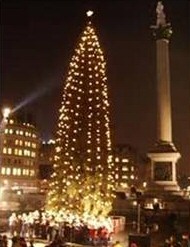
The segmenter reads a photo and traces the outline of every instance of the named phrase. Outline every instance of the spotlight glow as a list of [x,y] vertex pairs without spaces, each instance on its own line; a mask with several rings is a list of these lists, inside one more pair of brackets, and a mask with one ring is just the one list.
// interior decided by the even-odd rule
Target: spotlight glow
[[9,117],[11,110],[10,108],[6,107],[5,108],[4,107],[2,111],[3,115],[4,120],[5,119]]

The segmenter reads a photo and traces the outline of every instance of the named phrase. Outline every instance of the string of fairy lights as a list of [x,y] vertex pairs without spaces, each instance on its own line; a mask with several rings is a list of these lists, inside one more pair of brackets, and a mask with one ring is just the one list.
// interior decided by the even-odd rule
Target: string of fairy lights
[[58,123],[58,127],[56,143],[54,171],[48,197],[47,205],[53,210],[64,210],[70,213],[77,212],[82,214],[87,213],[95,215],[105,215],[109,213],[112,204],[114,183],[113,182],[113,166],[112,149],[110,127],[108,91],[107,85],[106,68],[105,59],[99,43],[98,39],[90,18],[87,23],[72,57],[69,67],[68,74],[64,88]]

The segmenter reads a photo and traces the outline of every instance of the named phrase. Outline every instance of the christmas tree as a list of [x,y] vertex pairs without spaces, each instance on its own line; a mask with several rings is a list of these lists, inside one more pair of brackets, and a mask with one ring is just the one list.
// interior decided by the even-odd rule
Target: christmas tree
[[70,63],[68,73],[64,87],[62,102],[59,112],[58,128],[56,141],[54,170],[47,201],[47,209],[55,211],[61,211],[81,216],[85,214],[96,216],[106,216],[111,209],[113,198],[113,163],[111,141],[110,126],[109,107],[105,59],[102,51],[94,28],[91,21],[91,12],[90,10],[87,24],[81,35],[73,56]]

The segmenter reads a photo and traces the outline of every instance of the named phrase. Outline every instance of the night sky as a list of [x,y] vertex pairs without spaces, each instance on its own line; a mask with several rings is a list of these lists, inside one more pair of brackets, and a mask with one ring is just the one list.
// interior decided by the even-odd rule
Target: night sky
[[[108,84],[110,91],[113,139],[115,144],[120,143],[127,143],[137,148],[140,153],[146,153],[154,144],[156,140],[156,95],[155,42],[151,34],[150,25],[155,24],[155,18],[156,0],[133,0],[100,1],[52,1],[18,0],[14,1],[4,0],[1,4],[1,21],[2,25],[1,52],[1,85],[0,106],[8,105],[14,108],[28,101],[25,107],[35,116],[37,124],[43,139],[47,140],[52,137],[55,132],[58,109],[60,105],[63,86],[71,56],[79,36],[85,25],[86,21],[85,11],[89,9],[94,10],[93,22],[97,30],[98,35],[107,60],[107,68]],[[170,44],[171,85],[173,126],[173,141],[183,157],[179,161],[180,170],[183,175],[187,170],[190,176],[190,75],[189,71],[190,57],[190,1],[186,0],[163,0],[168,21],[172,23],[173,33]]]

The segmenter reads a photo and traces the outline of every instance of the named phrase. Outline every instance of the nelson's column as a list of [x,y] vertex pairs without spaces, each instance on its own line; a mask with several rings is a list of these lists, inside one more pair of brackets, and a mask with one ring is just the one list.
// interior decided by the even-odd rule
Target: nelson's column
[[156,69],[157,73],[157,141],[153,149],[147,153],[151,161],[151,173],[150,190],[162,192],[167,193],[167,192],[175,194],[178,194],[180,189],[177,182],[176,169],[176,164],[179,158],[180,158],[180,154],[175,147],[172,141],[172,128],[171,105],[170,82],[169,53],[169,41],[172,33],[172,29],[170,23],[167,23],[162,2],[159,1],[156,8],[157,16],[157,21],[155,26],[152,26],[154,36],[156,40],[156,61],[157,65]]

